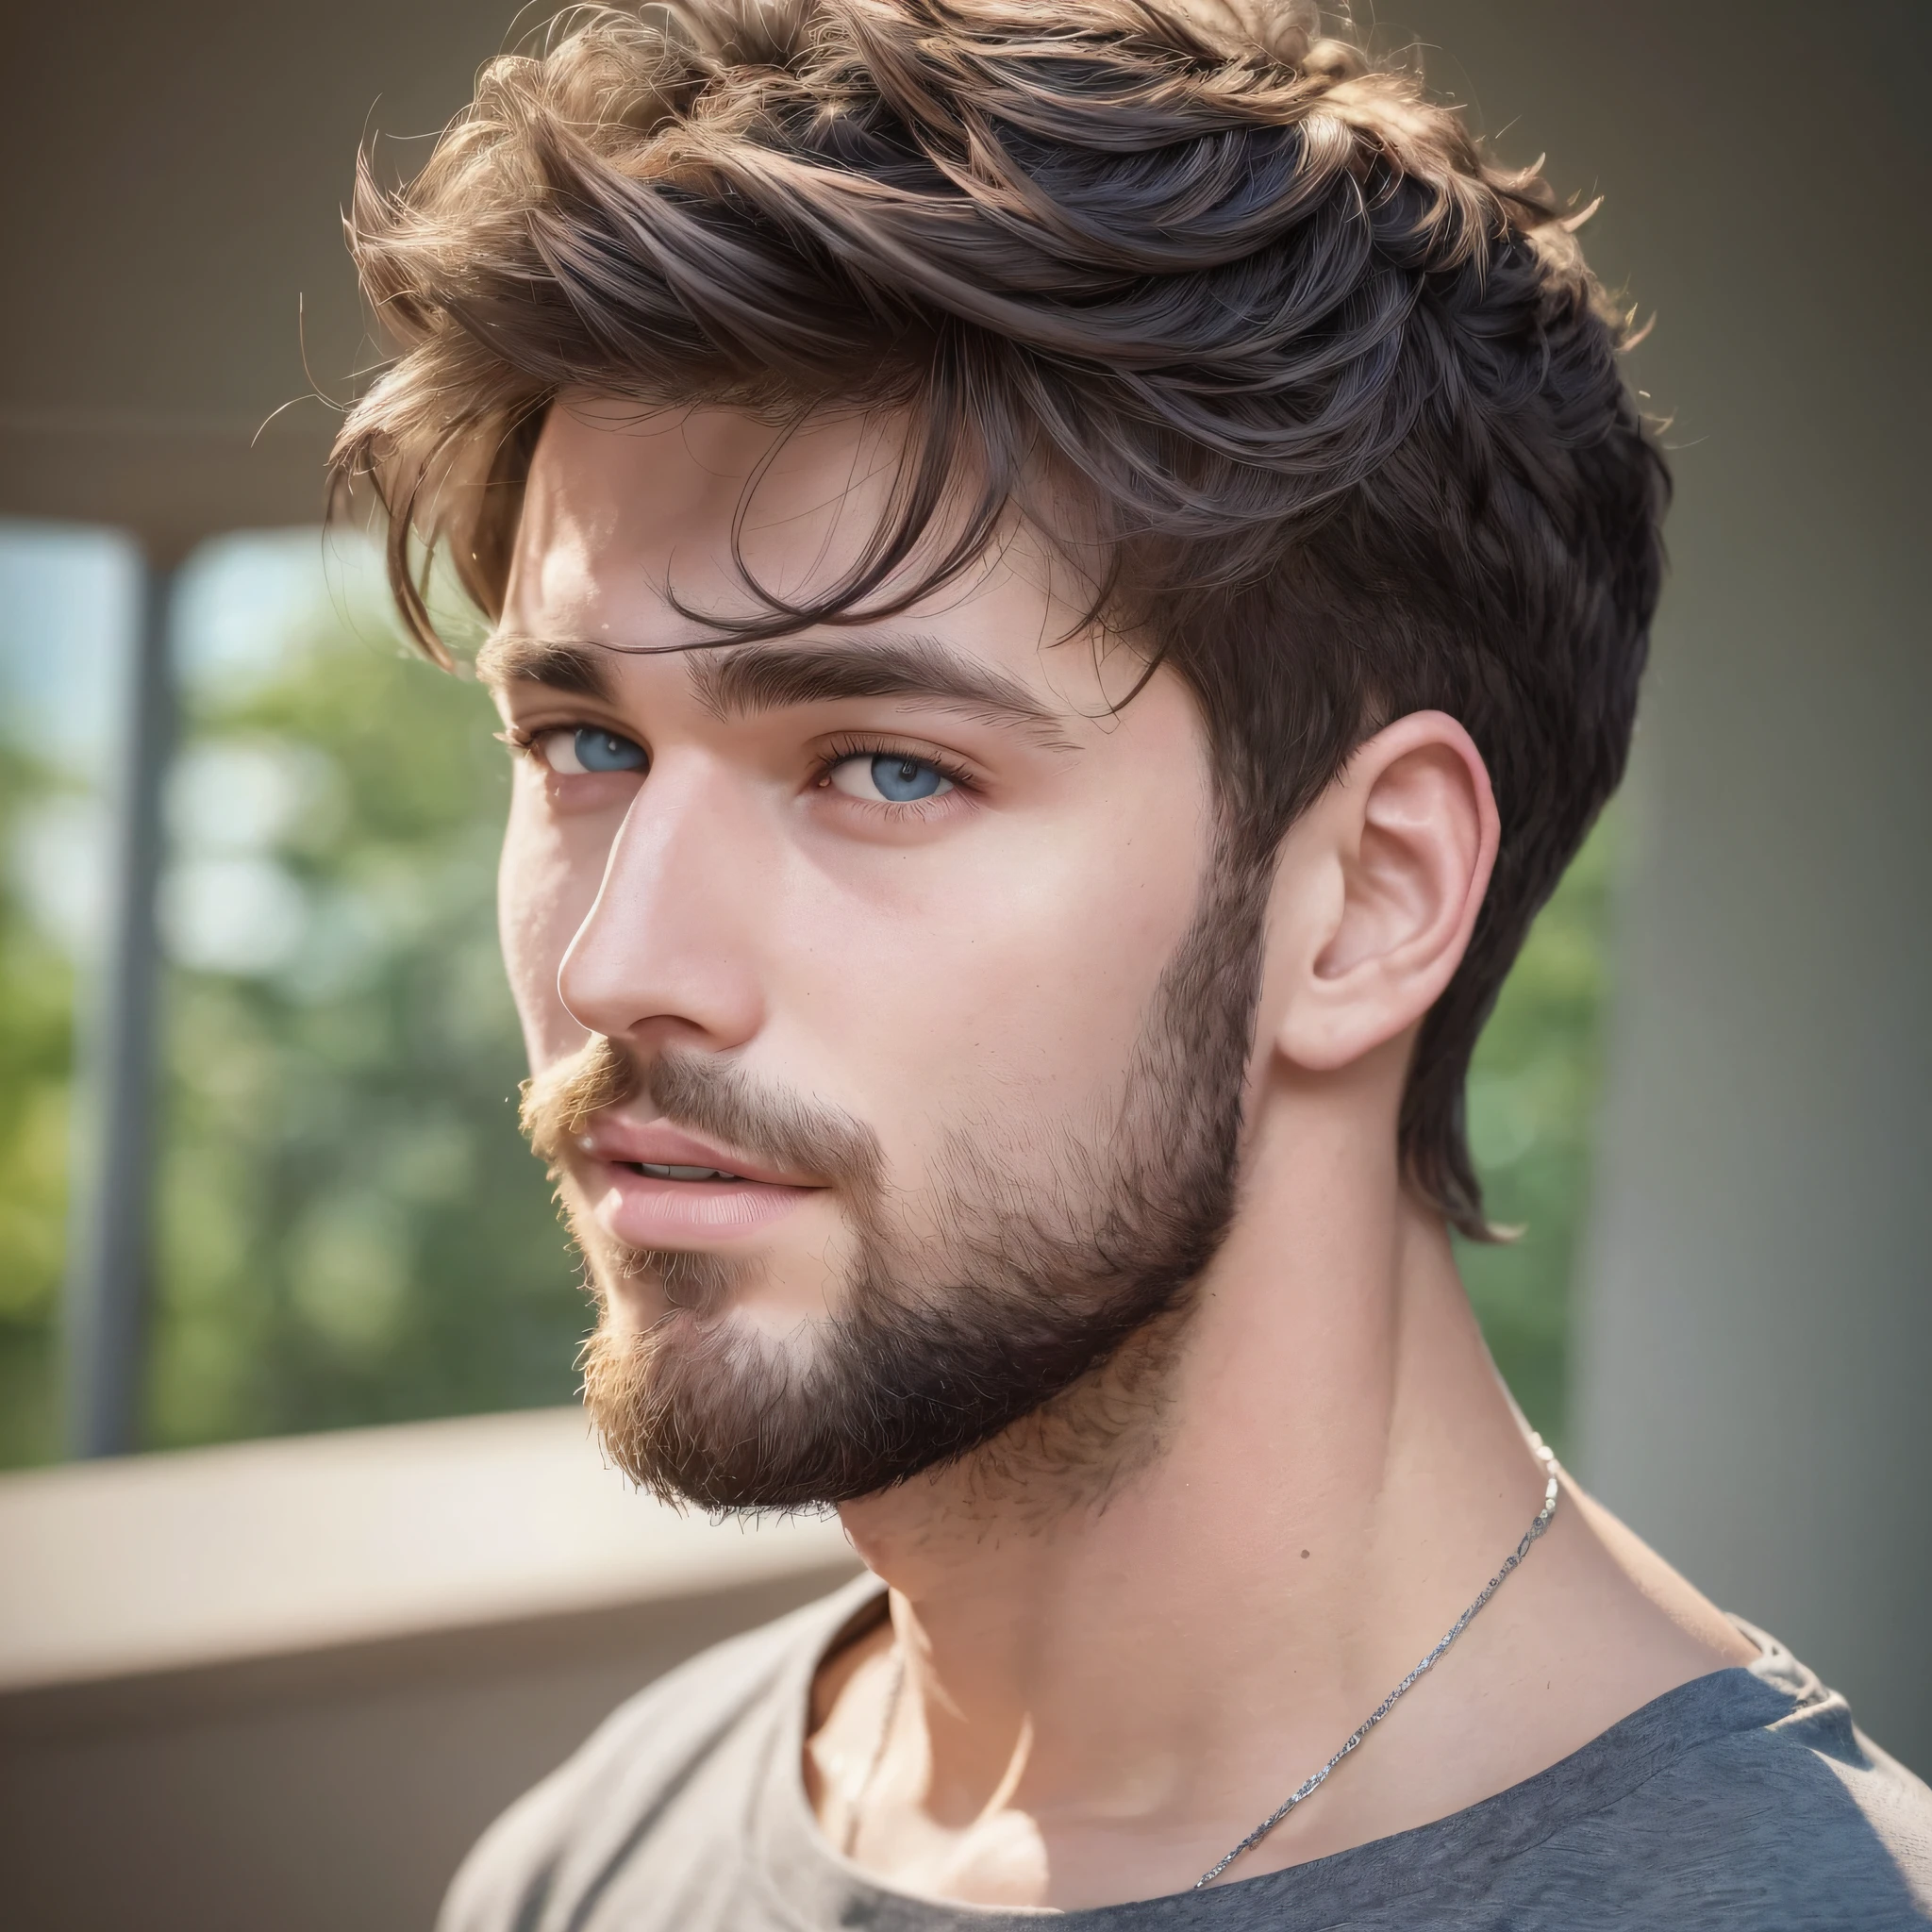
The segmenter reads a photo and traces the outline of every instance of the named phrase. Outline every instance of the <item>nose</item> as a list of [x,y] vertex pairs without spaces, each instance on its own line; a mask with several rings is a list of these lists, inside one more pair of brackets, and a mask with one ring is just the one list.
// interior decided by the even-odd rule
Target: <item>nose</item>
[[740,1045],[757,1034],[766,1010],[758,961],[755,908],[772,897],[768,886],[774,861],[758,812],[722,772],[698,756],[661,758],[640,788],[611,844],[596,899],[564,956],[558,974],[558,995],[579,1024],[649,1054],[675,1044],[716,1053]]

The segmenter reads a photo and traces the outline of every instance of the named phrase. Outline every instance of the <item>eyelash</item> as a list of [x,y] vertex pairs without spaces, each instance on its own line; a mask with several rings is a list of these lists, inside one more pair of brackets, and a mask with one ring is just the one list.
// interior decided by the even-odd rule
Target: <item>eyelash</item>
[[[811,784],[815,788],[825,783],[835,766],[857,757],[899,757],[930,767],[962,791],[977,792],[975,777],[954,760],[924,749],[862,735],[841,735],[830,741],[812,770]],[[542,762],[536,746],[539,740],[559,730],[609,728],[567,721],[533,727],[512,724],[492,735],[515,756]],[[916,808],[910,804],[884,808],[902,814]]]
[[492,734],[495,740],[505,745],[514,757],[534,758],[536,755],[535,747],[537,739],[553,729],[572,727],[545,726],[539,730],[513,724]]
[[530,726],[511,724],[492,734],[496,741],[505,744],[513,757],[530,759],[543,769],[550,769],[537,748],[539,741],[560,732],[592,731],[605,733],[640,744],[649,758],[649,749],[628,733],[595,721],[579,719]]
[[[817,764],[812,780],[814,788],[826,784],[834,768],[851,758],[865,757],[897,757],[932,769],[963,792],[976,792],[978,788],[974,775],[953,760],[925,749],[863,735],[841,735],[829,741]],[[874,808],[900,815],[919,809],[921,806],[940,806],[943,800],[934,800],[891,805],[875,802]],[[866,805],[868,801],[853,800],[851,804]]]

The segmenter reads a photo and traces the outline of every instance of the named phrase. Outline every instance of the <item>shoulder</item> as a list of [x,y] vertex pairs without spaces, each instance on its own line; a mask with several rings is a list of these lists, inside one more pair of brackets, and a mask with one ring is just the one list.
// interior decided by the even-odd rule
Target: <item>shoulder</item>
[[457,1874],[438,1922],[439,1932],[535,1932],[573,1899],[593,1892],[660,1808],[708,1762],[727,1755],[796,1677],[808,1676],[810,1661],[877,1590],[867,1578],[757,1630],[716,1645],[669,1672],[619,1707],[565,1763],[511,1807],[480,1840]]
[[1614,1893],[1651,1920],[1775,1932],[1857,1926],[1871,1932],[1932,1924],[1932,1790],[1857,1731],[1847,1705],[1772,1639],[1755,1631],[1767,1654],[1753,1670],[1722,1673],[1674,1693],[1674,1720],[1690,1730],[1682,1746],[1564,1838],[1570,1839],[1599,1897]]
[[1773,1641],[1752,1630],[1765,1654],[1754,1667],[1724,1669],[1668,1691],[1544,1772],[1440,1823],[1319,1862],[1297,1890],[1292,1868],[1280,1875],[1283,1898],[1326,1914],[1306,1922],[1371,1932],[1421,1924],[1454,1932],[1605,1932],[1692,1925],[1705,1932],[1923,1932],[1932,1924],[1932,1791],[1856,1729],[1847,1705]]

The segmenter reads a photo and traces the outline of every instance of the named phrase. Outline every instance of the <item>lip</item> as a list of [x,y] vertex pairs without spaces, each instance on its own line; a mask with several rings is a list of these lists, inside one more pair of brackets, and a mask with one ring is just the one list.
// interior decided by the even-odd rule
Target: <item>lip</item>
[[[791,1213],[822,1188],[784,1174],[659,1121],[641,1124],[606,1116],[576,1143],[591,1172],[585,1174],[595,1220],[615,1239],[633,1248],[679,1247],[751,1235]],[[726,1181],[687,1181],[658,1178],[637,1172],[637,1164],[715,1168],[739,1177]]]

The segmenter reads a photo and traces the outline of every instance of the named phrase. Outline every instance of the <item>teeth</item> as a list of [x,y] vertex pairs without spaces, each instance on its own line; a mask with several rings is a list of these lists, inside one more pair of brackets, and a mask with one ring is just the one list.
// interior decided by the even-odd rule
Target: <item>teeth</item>
[[720,1180],[737,1180],[739,1176],[713,1168],[693,1166],[638,1162],[639,1171],[648,1177],[687,1182]]

